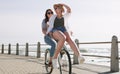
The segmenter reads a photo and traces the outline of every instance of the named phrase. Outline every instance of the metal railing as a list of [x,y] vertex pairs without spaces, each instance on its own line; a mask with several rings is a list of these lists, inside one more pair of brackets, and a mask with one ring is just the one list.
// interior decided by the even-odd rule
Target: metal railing
[[[110,70],[113,72],[118,72],[119,70],[119,58],[120,60],[119,56],[118,47],[118,43],[120,43],[120,40],[119,42],[116,36],[113,36],[112,39],[112,41],[108,42],[86,42],[80,43],[78,39],[75,40],[76,45],[77,43],[78,49],[80,45],[91,44],[111,44],[111,56],[109,57],[110,56],[106,56],[92,55],[82,55],[85,56],[99,57],[110,58],[111,59]],[[24,46],[25,48],[25,56],[29,56],[29,52],[36,52],[37,56],[37,58],[40,58],[41,56],[41,46],[46,46],[46,44],[42,44],[39,42],[36,44],[32,44],[26,43],[25,45],[23,44],[24,45],[19,45],[19,43],[16,43],[16,45],[12,45],[10,44],[6,45],[2,44],[1,53],[4,54],[5,48],[4,50],[4,46],[8,46],[8,51],[7,49],[9,55],[10,54],[11,54],[12,49],[11,51],[11,46],[17,47],[16,48],[15,52],[16,50],[16,55],[19,55],[20,47],[20,46]],[[74,53],[73,62],[74,64],[78,64],[78,58],[77,55],[76,57]],[[37,51],[29,51],[29,47],[32,46],[36,46]]]
[[[26,43],[25,45],[23,44],[24,45],[19,45],[19,43],[16,43],[16,45],[12,45],[10,44],[6,45],[2,44],[2,46],[1,53],[4,54],[4,51],[8,51],[8,54],[11,54],[11,52],[12,51],[13,51],[13,50],[11,50],[12,49],[10,48],[14,46],[15,48],[16,46],[16,50],[15,49],[14,51],[16,51],[16,56],[17,55],[19,55],[20,47],[20,46],[24,46],[25,48],[24,52],[25,50],[25,56],[29,56],[29,52],[36,52],[37,56],[37,58],[40,58],[41,56],[41,50],[40,52],[41,48],[40,49],[41,45],[39,41],[37,44],[32,44]],[[29,51],[29,47],[32,46],[36,46],[37,51]],[[6,46],[8,46],[8,49],[3,48]]]
[[[110,68],[111,72],[118,72],[119,70],[119,61],[120,57],[119,56],[118,43],[120,43],[120,41],[118,41],[118,39],[115,35],[114,37],[113,35],[112,40],[111,42],[88,42],[80,43],[78,39],[75,40],[76,43],[78,47],[83,44],[111,44],[111,56],[110,57],[106,56],[102,56],[90,55],[85,55],[83,56],[88,56],[99,57],[110,58],[111,60],[110,64]],[[78,63],[78,60],[76,56],[73,58],[75,58],[74,63]]]

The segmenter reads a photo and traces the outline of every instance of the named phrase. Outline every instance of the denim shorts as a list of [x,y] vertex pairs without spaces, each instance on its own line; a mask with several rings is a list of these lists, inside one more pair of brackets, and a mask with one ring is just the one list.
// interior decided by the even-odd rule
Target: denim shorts
[[65,27],[56,27],[58,28],[54,28],[53,27],[52,32],[54,32],[58,30],[64,33],[65,32],[67,31]]

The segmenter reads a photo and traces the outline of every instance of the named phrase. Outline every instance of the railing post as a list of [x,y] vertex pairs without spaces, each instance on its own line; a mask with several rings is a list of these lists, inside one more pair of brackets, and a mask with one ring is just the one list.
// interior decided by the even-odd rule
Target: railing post
[[[78,59],[78,58],[75,54],[74,52],[73,60],[73,64],[79,64]],[[76,42],[78,49],[79,47],[79,40],[77,39],[75,39],[75,44]]]
[[2,44],[2,49],[1,53],[4,54],[4,44]]
[[38,42],[37,47],[37,58],[40,58],[41,57],[40,46],[40,42]]
[[17,42],[16,47],[16,55],[19,55],[19,44]]
[[30,44],[26,43],[26,47],[25,56],[28,56],[29,54],[28,55],[29,51],[29,45]]
[[8,54],[11,54],[11,44],[9,44],[8,47]]
[[118,45],[118,40],[116,36],[113,36],[112,38],[111,51],[111,72],[118,72],[119,70],[119,59],[117,58],[119,58]]

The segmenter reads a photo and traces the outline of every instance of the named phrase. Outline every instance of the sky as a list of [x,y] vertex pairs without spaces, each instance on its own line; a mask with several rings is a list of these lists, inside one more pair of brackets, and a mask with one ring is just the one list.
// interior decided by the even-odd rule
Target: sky
[[69,24],[71,27],[72,32],[73,30],[73,34],[72,38],[74,39],[78,38],[80,42],[92,42],[97,41],[95,42],[104,41],[111,41],[112,36],[115,35],[117,36],[120,41],[120,29],[119,31],[120,25],[120,0],[0,0],[0,44],[4,43],[6,44],[11,43],[15,44],[16,43],[24,43],[28,42],[29,43],[35,43],[39,42],[44,43],[44,39],[43,37],[44,35],[42,34],[41,27],[42,20],[44,19],[44,16],[46,9],[51,8],[54,12],[53,7],[53,5],[58,3],[62,3],[66,4],[71,7],[72,13],[70,18],[69,19]]

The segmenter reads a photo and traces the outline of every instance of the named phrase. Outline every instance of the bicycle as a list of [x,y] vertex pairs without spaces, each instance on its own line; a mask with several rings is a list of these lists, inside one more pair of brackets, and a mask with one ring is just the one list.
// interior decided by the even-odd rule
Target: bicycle
[[[62,48],[58,57],[59,68],[58,69],[60,70],[60,74],[68,74],[72,74],[72,70],[71,59],[69,52],[68,53],[67,48],[64,44],[64,47]],[[51,74],[53,70],[53,66],[49,66],[50,54],[50,49],[48,49],[50,48],[46,49],[45,54],[45,64],[46,72],[49,74]],[[65,72],[66,73],[64,73],[64,72]]]

